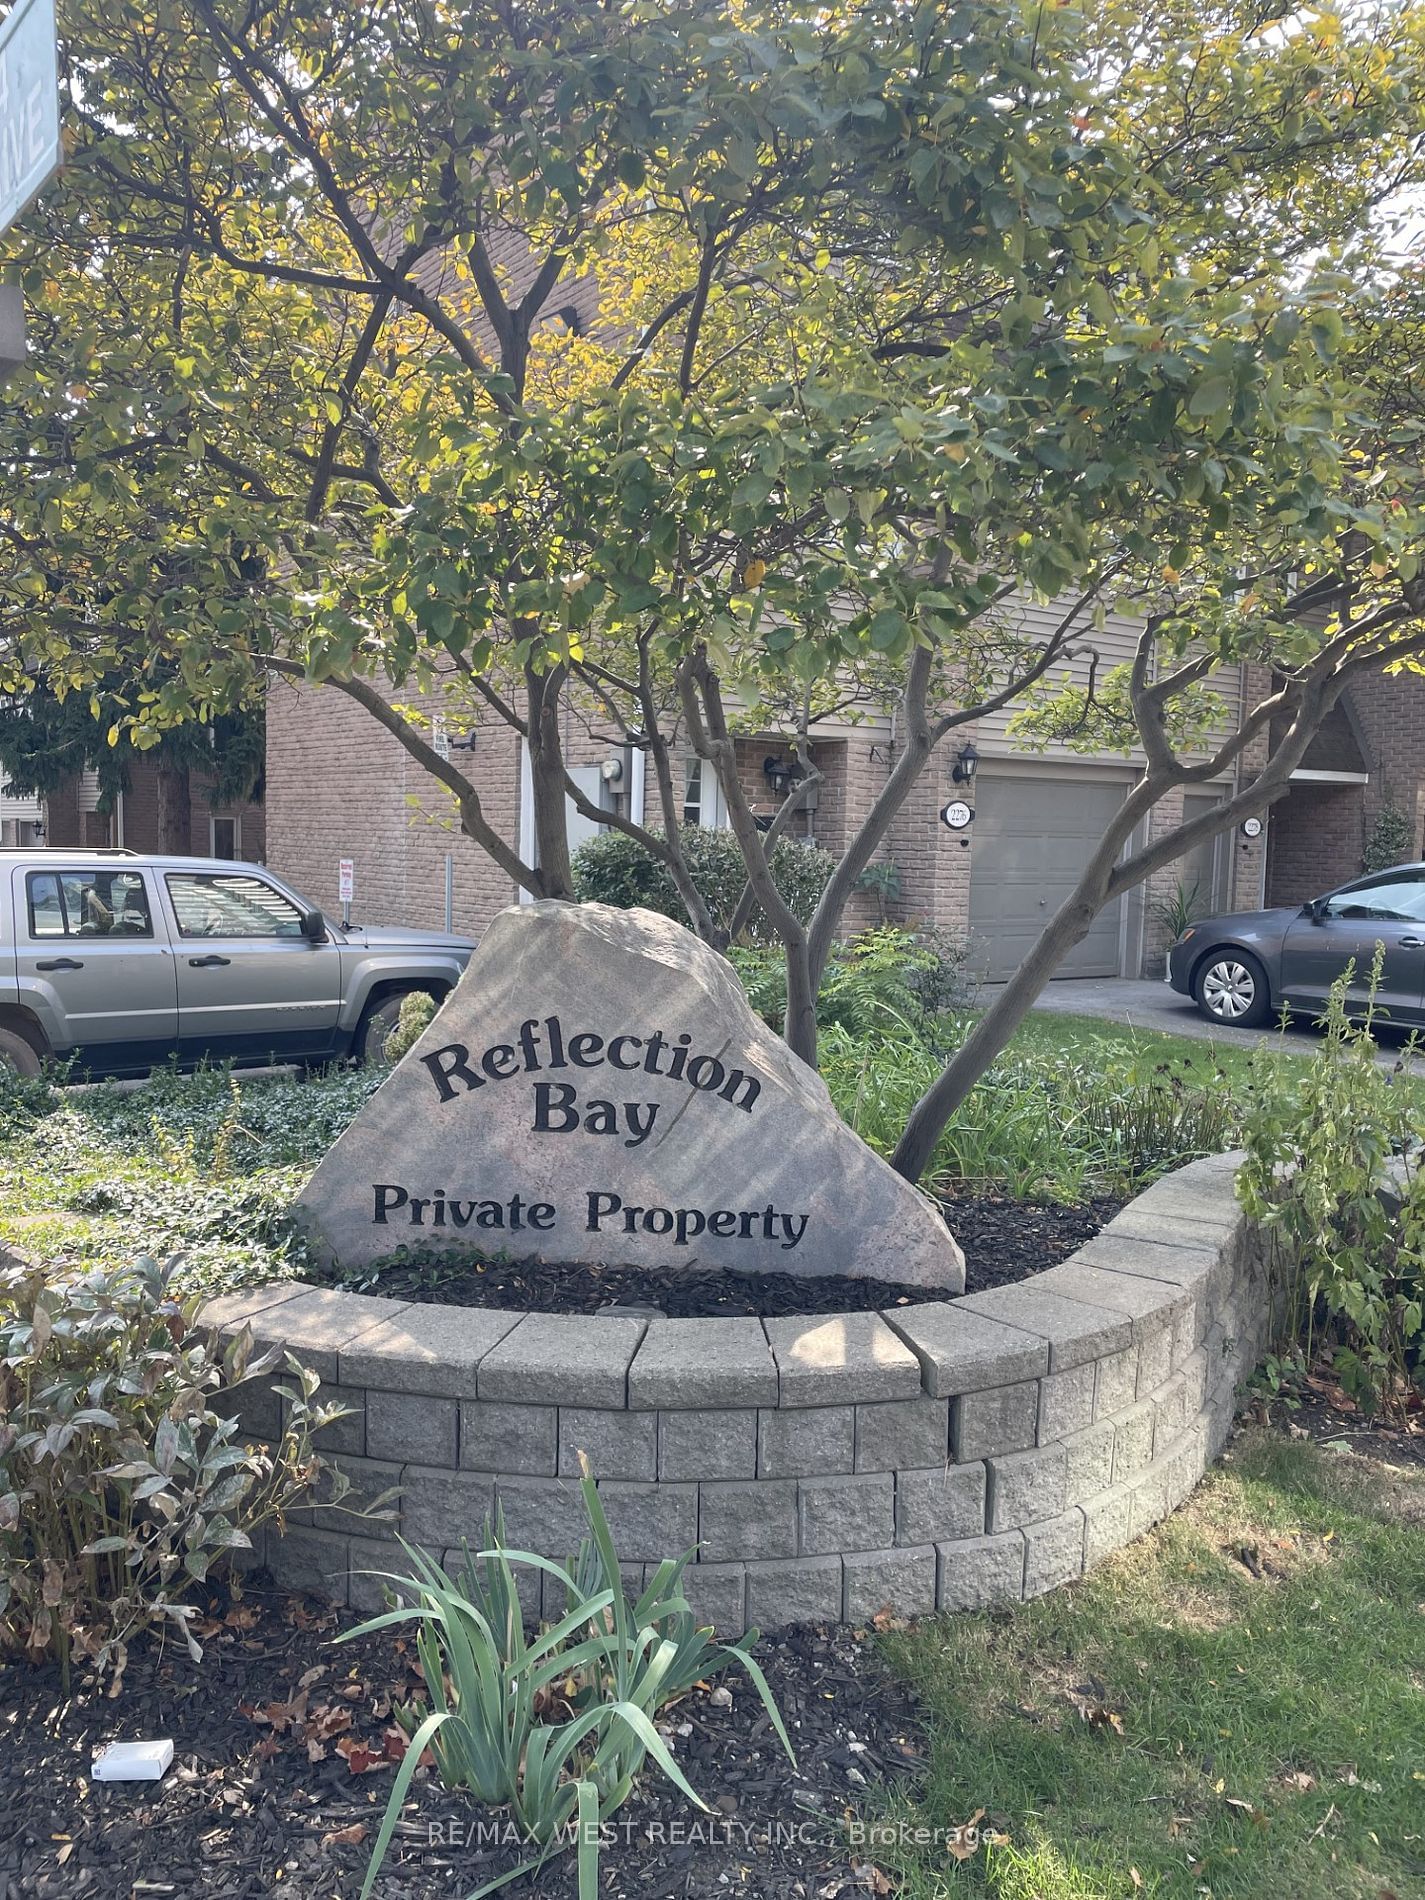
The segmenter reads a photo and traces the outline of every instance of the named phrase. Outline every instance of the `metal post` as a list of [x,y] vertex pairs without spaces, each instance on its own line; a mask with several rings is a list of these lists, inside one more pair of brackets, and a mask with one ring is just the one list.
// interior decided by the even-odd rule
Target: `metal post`
[[453,934],[454,878],[454,867],[453,854],[447,853],[444,859],[444,927],[447,934]]

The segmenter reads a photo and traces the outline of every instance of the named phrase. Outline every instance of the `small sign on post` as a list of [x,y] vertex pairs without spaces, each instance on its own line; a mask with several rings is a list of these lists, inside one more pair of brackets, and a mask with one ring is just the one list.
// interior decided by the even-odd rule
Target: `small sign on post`
[[349,927],[351,918],[351,906],[354,898],[355,878],[354,859],[344,858],[339,861],[339,899],[341,906],[343,927]]

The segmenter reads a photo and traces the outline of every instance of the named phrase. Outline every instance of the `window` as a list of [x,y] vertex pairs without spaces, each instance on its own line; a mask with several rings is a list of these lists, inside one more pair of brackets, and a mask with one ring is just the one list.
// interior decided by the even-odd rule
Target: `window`
[[241,817],[237,815],[214,815],[210,820],[210,855],[215,859],[235,861],[241,858]]
[[37,871],[27,875],[30,938],[38,940],[68,937],[152,938],[154,934],[148,898],[141,875],[129,870]]
[[301,936],[301,913],[295,903],[254,875],[189,873],[169,873],[166,882],[182,937],[295,938]]
[[714,772],[700,757],[692,756],[686,762],[682,816],[684,824],[716,827],[726,824],[725,807],[721,789]]
[[1326,906],[1328,916],[1345,920],[1397,921],[1425,922],[1425,876],[1401,876],[1397,874],[1370,886],[1338,894]]

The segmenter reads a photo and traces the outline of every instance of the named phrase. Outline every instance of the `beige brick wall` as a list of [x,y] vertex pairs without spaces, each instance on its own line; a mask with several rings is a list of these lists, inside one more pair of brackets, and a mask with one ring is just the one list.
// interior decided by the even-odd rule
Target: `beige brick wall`
[[[444,859],[448,852],[454,859],[454,919],[456,930],[476,935],[515,895],[515,887],[459,829],[454,801],[368,713],[336,689],[279,681],[269,690],[267,756],[268,863],[314,902],[334,911],[338,908],[338,865],[344,856],[354,860],[357,887],[352,916],[360,922],[442,928],[444,920]],[[517,842],[520,764],[518,736],[492,721],[478,729],[474,774],[489,821],[512,843]]]
[[[273,686],[269,700],[267,861],[318,902],[335,906],[339,858],[356,860],[358,919],[437,926],[443,922],[444,854],[455,859],[455,927],[477,933],[517,892],[458,829],[451,800],[367,714],[333,688],[314,689],[285,682]],[[951,833],[940,821],[955,755],[968,739],[1003,752],[1002,738],[966,728],[951,734],[892,826],[877,858],[896,863],[901,889],[891,913],[899,919],[967,932],[974,831]],[[1353,699],[1372,774],[1360,823],[1368,824],[1386,783],[1420,828],[1425,822],[1425,681],[1383,677],[1358,683]],[[894,758],[889,730],[869,725],[818,740],[813,752],[825,776],[812,832],[818,842],[838,853],[884,784]],[[517,736],[488,716],[481,724],[472,770],[492,823],[513,844],[519,837],[520,747]],[[1253,908],[1264,901],[1264,873],[1274,817],[1266,812],[1264,835],[1252,842],[1235,829],[1223,843],[1225,902],[1231,908]],[[567,755],[571,765],[597,764],[615,748],[616,737],[599,711],[570,704],[563,715]],[[1180,861],[1157,873],[1142,896],[1141,969],[1158,974],[1165,935],[1152,907],[1170,898],[1183,872]],[[769,816],[776,804],[762,770],[764,757],[787,749],[764,734],[738,741],[742,781],[754,811]],[[1309,827],[1303,828],[1292,858],[1307,853],[1297,875],[1322,888],[1353,873],[1342,854],[1359,848],[1334,824],[1319,874],[1310,866]],[[848,931],[875,922],[878,907],[872,893],[858,893],[847,912]],[[1180,821],[1181,792],[1164,801],[1150,821],[1150,836]],[[1271,685],[1266,669],[1247,668],[1242,703],[1251,706]],[[1239,770],[1244,779],[1261,767],[1269,743],[1263,734],[1247,749]],[[663,821],[654,776],[645,766],[645,818],[655,826]],[[68,826],[58,807],[50,819],[57,843]],[[1066,774],[1089,762],[1062,761]],[[682,754],[674,778],[681,792]]]

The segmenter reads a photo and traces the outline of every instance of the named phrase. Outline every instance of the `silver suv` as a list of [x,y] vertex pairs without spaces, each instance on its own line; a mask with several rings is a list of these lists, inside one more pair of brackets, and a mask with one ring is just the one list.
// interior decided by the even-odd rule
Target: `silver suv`
[[78,1072],[108,1075],[141,1071],[174,1055],[185,1064],[207,1057],[253,1062],[373,1057],[394,1025],[403,996],[417,989],[441,998],[456,984],[475,946],[467,939],[414,929],[341,926],[261,866],[208,859],[146,856],[123,850],[0,850],[0,1059],[27,1075],[37,1074],[46,1055],[75,1059]]

